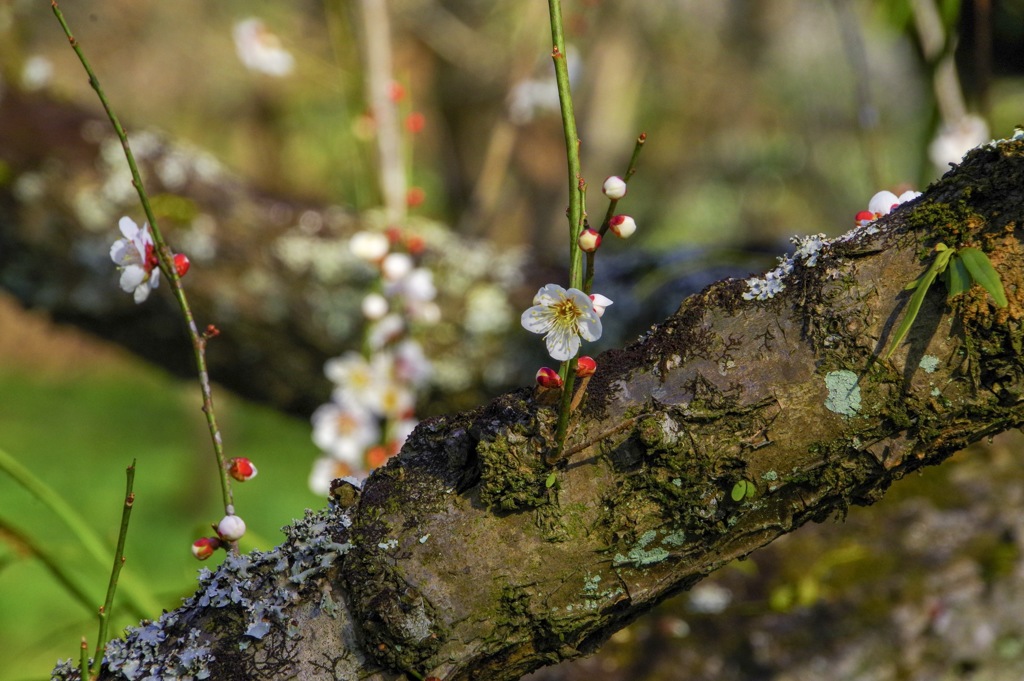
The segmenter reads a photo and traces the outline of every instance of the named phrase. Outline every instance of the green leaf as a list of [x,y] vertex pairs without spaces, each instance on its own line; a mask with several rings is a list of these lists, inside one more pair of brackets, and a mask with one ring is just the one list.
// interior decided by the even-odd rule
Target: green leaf
[[971,277],[976,282],[982,285],[995,301],[998,307],[1006,307],[1008,303],[999,275],[986,254],[974,247],[961,248],[958,253]]
[[968,290],[972,283],[971,277],[962,259],[958,257],[953,257],[944,275],[948,293],[947,297],[951,298]]
[[556,473],[552,472],[547,478],[545,484],[546,488],[550,488],[554,486],[557,481],[557,477]]
[[736,502],[740,502],[748,495],[748,491],[747,491],[749,483],[745,480],[741,480],[734,484],[731,493],[731,498]]
[[893,340],[883,359],[888,360],[892,354],[908,333],[919,312],[929,288],[937,276],[945,270],[953,253],[942,244],[938,244],[936,248],[937,252],[935,259],[926,271],[920,278],[915,290],[908,303],[906,312],[902,321],[894,335]]

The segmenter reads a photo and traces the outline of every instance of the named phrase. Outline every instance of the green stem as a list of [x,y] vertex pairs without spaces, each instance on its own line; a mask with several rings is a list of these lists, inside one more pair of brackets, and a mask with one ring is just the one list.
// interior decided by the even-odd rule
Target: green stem
[[88,663],[88,652],[87,654],[88,647],[87,640],[83,635],[80,645],[80,660],[79,662],[80,678],[83,681],[89,680],[90,678]]
[[570,88],[568,69],[566,61],[564,36],[560,0],[549,0],[549,12],[553,45],[552,53],[561,112],[567,157],[569,200],[568,220],[570,228],[570,287],[580,289],[583,284],[582,260],[578,242],[579,235],[582,230],[582,202],[577,187],[583,182],[579,154],[579,142]]
[[134,503],[134,495],[133,488],[135,469],[135,460],[126,470],[126,490],[118,538],[105,601],[99,612],[99,624],[98,637],[92,665],[90,672],[91,677],[96,675],[103,656],[111,612],[118,582],[118,578],[125,561],[124,550],[131,513]]
[[160,269],[169,281],[174,295],[185,318],[192,343],[194,359],[196,363],[203,401],[202,410],[205,414],[215,453],[225,513],[234,513],[233,498],[225,460],[221,435],[216,420],[209,377],[205,355],[206,339],[199,331],[183,288],[173,263],[173,254],[165,241],[156,221],[125,131],[110,104],[97,78],[68,25],[55,0],[51,0],[51,8],[88,76],[90,85],[96,93],[121,143],[132,177],[132,183],[135,188],[150,226]]

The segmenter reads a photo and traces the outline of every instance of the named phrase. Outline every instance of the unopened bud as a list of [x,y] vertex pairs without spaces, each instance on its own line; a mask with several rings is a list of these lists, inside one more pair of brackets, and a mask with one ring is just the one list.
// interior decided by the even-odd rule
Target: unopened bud
[[184,254],[180,253],[173,256],[173,264],[179,278],[183,277],[188,273],[190,266],[189,258]]
[[228,541],[236,541],[245,535],[246,527],[245,523],[238,515],[226,515],[216,527],[216,531],[221,540]]
[[602,239],[601,235],[593,229],[587,228],[581,232],[578,240],[578,244],[581,250],[588,253],[593,253],[598,249],[601,243]]
[[221,546],[221,541],[215,537],[204,537],[193,542],[191,549],[195,558],[199,560],[205,560],[212,556],[215,551]]
[[899,204],[899,198],[891,192],[886,190],[882,190],[873,195],[869,202],[868,210],[878,217],[886,215]]
[[637,227],[633,218],[627,215],[615,215],[610,219],[609,224],[610,229],[618,236],[624,239],[628,238],[635,232]]
[[231,477],[240,482],[245,482],[255,477],[258,473],[257,469],[248,458],[241,457],[231,459],[229,470]]
[[859,211],[855,216],[855,224],[859,226],[864,226],[871,222],[875,220],[875,214],[869,211]]
[[616,200],[623,198],[627,191],[627,184],[623,179],[617,176],[611,176],[606,179],[602,188],[603,192],[609,199]]
[[547,367],[543,367],[538,370],[536,377],[537,384],[541,387],[547,389],[556,389],[561,387],[563,383],[562,379],[556,370]]
[[582,378],[591,376],[596,372],[597,366],[596,362],[591,356],[580,356],[577,361],[576,376]]

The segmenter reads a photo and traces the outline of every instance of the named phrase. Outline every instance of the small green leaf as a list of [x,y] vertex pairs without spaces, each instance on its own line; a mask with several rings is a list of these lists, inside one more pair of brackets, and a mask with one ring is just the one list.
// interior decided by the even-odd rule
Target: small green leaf
[[551,488],[556,484],[557,480],[557,476],[555,472],[552,472],[547,478],[545,484],[546,488]]
[[935,259],[919,280],[919,284],[908,302],[907,309],[903,319],[894,335],[893,340],[883,359],[888,360],[892,354],[908,333],[919,312],[929,288],[937,276],[945,270],[953,253],[942,244],[938,244],[936,248],[937,252]]
[[748,494],[748,481],[744,480],[740,480],[734,484],[731,493],[731,498],[736,502],[742,501]]
[[949,266],[944,275],[948,293],[947,297],[951,298],[964,292],[970,288],[972,281],[969,273],[962,259],[958,257],[953,257],[950,262]]
[[747,483],[746,495],[745,493],[746,498],[751,499],[755,497],[756,493],[756,486],[753,482],[749,481]]
[[958,253],[971,277],[976,282],[982,285],[989,293],[999,307],[1006,307],[1008,303],[999,275],[986,254],[974,247],[961,248]]

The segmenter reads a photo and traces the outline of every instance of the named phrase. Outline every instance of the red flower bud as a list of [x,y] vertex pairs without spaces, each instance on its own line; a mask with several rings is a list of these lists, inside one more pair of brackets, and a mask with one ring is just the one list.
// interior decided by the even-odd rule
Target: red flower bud
[[859,211],[855,216],[855,223],[859,225],[863,225],[876,219],[875,214],[869,211],[863,210],[865,211]]
[[215,551],[221,546],[221,541],[215,537],[204,537],[193,542],[191,550],[195,558],[199,560],[205,560],[212,556]]
[[536,380],[539,386],[546,389],[551,389],[560,388],[563,382],[557,371],[548,367],[541,367],[536,374]]
[[577,363],[576,375],[581,378],[591,376],[596,372],[597,366],[596,362],[591,356],[582,356],[578,358]]
[[248,458],[241,457],[231,459],[229,470],[231,477],[240,482],[245,482],[255,477],[259,473],[257,469]]
[[185,276],[189,270],[190,266],[190,262],[188,257],[184,254],[180,253],[174,255],[173,260],[174,267],[179,278]]

